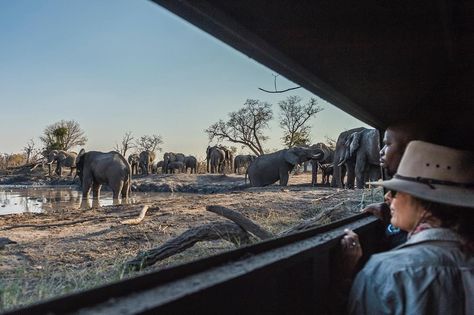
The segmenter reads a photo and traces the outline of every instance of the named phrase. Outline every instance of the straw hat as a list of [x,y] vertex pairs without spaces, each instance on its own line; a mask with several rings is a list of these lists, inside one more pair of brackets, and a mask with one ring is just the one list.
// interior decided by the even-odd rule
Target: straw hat
[[392,179],[386,181],[370,182],[373,185],[379,185],[391,190],[401,191],[422,199],[455,206],[474,208],[474,153],[467,151],[457,150],[447,147],[433,144],[421,141],[411,141],[408,145],[396,173]]

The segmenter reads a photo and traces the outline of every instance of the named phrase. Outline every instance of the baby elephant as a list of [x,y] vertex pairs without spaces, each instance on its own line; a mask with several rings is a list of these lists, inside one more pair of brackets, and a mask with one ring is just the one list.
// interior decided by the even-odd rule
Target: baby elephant
[[170,162],[168,165],[168,171],[171,173],[176,173],[176,171],[180,172],[178,173],[185,172],[186,168],[186,166],[183,162],[179,161],[173,161],[175,162]]
[[324,185],[328,185],[330,184],[329,179],[329,177],[333,175],[333,170],[334,168],[332,163],[329,163],[325,164],[321,164],[320,167],[322,175],[322,184]]
[[100,192],[100,187],[104,184],[110,187],[113,193],[113,199],[118,200],[120,193],[122,198],[128,198],[131,184],[131,169],[130,165],[124,157],[120,153],[113,151],[107,153],[95,151],[86,152],[83,148],[78,155],[76,161],[77,172],[82,186],[83,198],[88,198],[91,188],[93,191],[93,198],[98,200]]

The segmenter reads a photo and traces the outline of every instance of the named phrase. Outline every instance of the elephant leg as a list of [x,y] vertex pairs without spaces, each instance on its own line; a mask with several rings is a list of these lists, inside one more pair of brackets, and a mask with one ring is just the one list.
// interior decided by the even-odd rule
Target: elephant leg
[[[345,166],[344,164],[340,169],[340,175],[339,173],[340,180],[342,184],[344,183],[344,179],[346,175],[347,171],[346,167]],[[333,176],[334,178],[334,173]]]
[[355,177],[355,167],[354,163],[346,163],[347,178],[346,181],[346,188],[350,189],[354,189]]
[[315,163],[311,162],[312,166],[312,180],[311,185],[314,186],[317,184],[317,177],[318,165]]
[[367,167],[366,162],[367,162],[365,158],[363,157],[357,157],[357,159],[355,167],[356,185],[358,189],[363,189],[364,187],[367,175],[368,175],[366,171]]
[[60,165],[59,166],[59,162],[58,165],[57,165],[55,170],[56,176],[57,174],[60,178],[61,177],[62,169]]
[[92,184],[93,199],[99,199],[100,197],[100,192],[101,184],[95,183]]
[[121,190],[121,195],[122,199],[127,199],[129,198],[130,186],[130,181],[128,180],[126,180],[123,185],[123,186]]
[[286,186],[288,185],[289,175],[289,171],[282,170],[281,169],[279,173],[280,177],[280,186]]
[[85,199],[89,198],[89,196],[92,186],[92,179],[90,178],[86,178],[85,175],[82,183],[83,199]]
[[118,199],[120,194],[122,191],[124,185],[124,181],[122,180],[121,180],[114,184],[112,188],[113,194],[113,198],[114,200]]

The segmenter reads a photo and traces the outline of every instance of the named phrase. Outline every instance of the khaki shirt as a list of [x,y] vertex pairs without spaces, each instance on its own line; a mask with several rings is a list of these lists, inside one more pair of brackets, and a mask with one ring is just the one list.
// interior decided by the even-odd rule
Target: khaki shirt
[[414,235],[405,243],[390,251],[373,255],[355,279],[350,292],[348,307],[349,314],[431,314],[435,315],[458,314],[474,314],[474,257],[468,257],[461,251],[459,236],[451,230],[442,228],[432,228],[420,232]]

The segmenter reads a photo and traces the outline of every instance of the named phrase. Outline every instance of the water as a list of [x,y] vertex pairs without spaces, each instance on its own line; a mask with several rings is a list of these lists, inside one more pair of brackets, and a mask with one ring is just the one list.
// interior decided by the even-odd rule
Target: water
[[[97,206],[105,206],[114,204],[112,197],[112,193],[108,191],[101,191],[99,204],[93,203],[91,199],[84,202],[82,200],[82,192],[77,190],[77,187],[71,186],[37,187],[0,186],[0,215],[19,213],[38,213],[67,208],[75,208]],[[172,193],[147,193],[133,192],[129,202],[131,203],[146,202],[152,202],[161,199],[170,197]],[[175,192],[173,195],[177,195]]]

